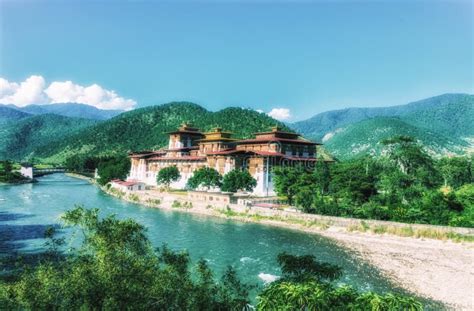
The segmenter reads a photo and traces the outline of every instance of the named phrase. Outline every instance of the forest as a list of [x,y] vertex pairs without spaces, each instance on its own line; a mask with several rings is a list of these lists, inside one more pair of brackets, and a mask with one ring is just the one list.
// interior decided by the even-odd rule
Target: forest
[[297,166],[275,167],[273,171],[275,188],[278,194],[290,204],[307,213],[368,219],[388,220],[401,222],[470,227],[474,227],[474,188],[473,163],[472,158],[466,156],[446,157],[435,159],[425,152],[422,147],[412,137],[398,136],[381,142],[385,145],[385,153],[379,157],[362,157],[357,159],[332,163],[319,162],[313,167]]

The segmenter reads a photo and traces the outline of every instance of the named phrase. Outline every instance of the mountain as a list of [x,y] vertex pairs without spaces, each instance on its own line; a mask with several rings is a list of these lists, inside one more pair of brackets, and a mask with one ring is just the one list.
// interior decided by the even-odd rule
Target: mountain
[[348,159],[367,154],[372,155],[377,155],[381,153],[383,146],[380,142],[389,138],[400,135],[415,137],[424,147],[427,152],[434,156],[442,155],[451,153],[456,154],[462,153],[469,147],[469,143],[462,139],[450,138],[442,135],[437,132],[418,127],[405,122],[400,117],[376,117],[371,119],[365,120],[346,126],[326,135],[323,140],[325,148],[330,151],[333,156],[340,159]]
[[12,122],[20,120],[27,117],[31,116],[31,114],[15,109],[5,106],[0,105],[0,126],[4,126],[9,123]]
[[31,116],[20,119],[13,123],[10,123],[0,128],[0,159],[29,160],[34,156],[36,149],[55,141],[65,139],[79,130],[96,124],[98,121],[93,120],[67,117],[53,114],[46,114],[42,115]]
[[99,109],[93,106],[83,104],[73,103],[55,103],[57,104],[39,105],[30,105],[23,107],[19,107],[12,105],[3,106],[5,107],[12,108],[29,114],[36,115],[49,114],[51,113],[63,116],[80,118],[96,120],[106,120],[111,118],[123,112],[122,110],[105,110]]
[[396,116],[401,117],[409,124],[443,132],[447,135],[453,134],[453,127],[451,121],[454,121],[457,128],[456,135],[467,136],[474,136],[472,117],[474,116],[474,95],[462,94],[444,94],[404,105],[387,107],[367,108],[350,108],[339,110],[330,111],[318,114],[307,120],[294,123],[289,126],[306,137],[317,141],[322,139],[325,135],[338,129],[357,122],[368,119],[381,116],[390,117]]
[[219,126],[234,133],[235,138],[250,138],[254,132],[268,130],[270,126],[279,125],[288,131],[288,127],[266,115],[249,109],[229,108],[215,112],[211,112],[196,104],[185,102],[175,102],[163,105],[146,107],[123,113],[111,119],[83,129],[69,136],[56,140],[49,139],[49,143],[36,147],[33,153],[22,152],[46,162],[60,163],[72,155],[97,156],[115,154],[123,154],[131,150],[156,149],[167,145],[168,141],[167,132],[175,130],[184,122],[189,122],[204,131],[210,130],[214,127]]

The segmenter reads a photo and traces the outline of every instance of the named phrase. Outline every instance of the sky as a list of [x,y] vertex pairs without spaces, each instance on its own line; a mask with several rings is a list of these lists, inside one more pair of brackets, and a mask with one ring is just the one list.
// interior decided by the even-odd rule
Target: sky
[[244,107],[263,111],[281,120],[290,122],[305,119],[324,111],[349,107],[364,107],[397,105],[446,93],[474,93],[474,14],[473,1],[261,1],[98,1],[48,1],[0,0],[0,103],[21,105],[63,102],[79,102],[105,109],[130,109],[176,101],[192,101],[214,111],[230,106]]

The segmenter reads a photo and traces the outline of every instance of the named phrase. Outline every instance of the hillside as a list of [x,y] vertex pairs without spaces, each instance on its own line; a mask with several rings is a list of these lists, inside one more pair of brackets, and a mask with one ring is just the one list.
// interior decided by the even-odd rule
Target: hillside
[[13,105],[3,106],[5,107],[12,108],[32,115],[36,115],[49,114],[51,113],[63,116],[96,120],[106,120],[111,118],[123,112],[122,110],[105,110],[99,109],[93,106],[83,104],[73,103],[55,103],[57,104],[39,105],[30,105],[23,107],[18,107]]
[[234,133],[235,138],[244,138],[251,137],[252,133],[265,130],[277,124],[287,129],[286,126],[264,114],[249,109],[229,108],[216,112],[211,112],[196,104],[183,102],[147,107],[124,113],[118,116],[85,129],[65,139],[55,141],[36,149],[34,156],[45,161],[58,163],[73,155],[105,155],[123,153],[133,150],[154,149],[166,146],[168,139],[167,132],[174,130],[183,122],[190,122],[195,126],[205,131],[209,130],[216,126],[220,126]]
[[95,124],[97,121],[85,119],[65,117],[53,114],[40,115],[27,117],[0,128],[0,140],[3,144],[0,144],[0,159],[29,160],[35,155],[35,150],[40,147],[55,141],[64,139],[80,130]]
[[11,108],[6,106],[0,105],[0,126],[3,126],[9,123],[17,121],[28,117],[32,115],[31,114]]
[[326,135],[323,140],[326,149],[330,151],[334,156],[340,159],[349,159],[367,154],[374,155],[378,155],[382,150],[383,146],[380,141],[399,135],[411,136],[416,138],[422,144],[429,153],[435,156],[450,153],[463,153],[463,149],[468,147],[468,143],[461,139],[451,139],[436,132],[421,128],[404,122],[402,118],[392,117],[378,117],[365,120],[346,126]]
[[[327,134],[345,126],[359,122],[368,119],[381,116],[390,117],[398,116],[407,123],[432,130],[443,132],[447,135],[466,136],[470,136],[474,135],[472,122],[474,115],[474,95],[462,94],[444,94],[404,105],[388,107],[366,108],[350,108],[339,110],[330,111],[318,114],[307,120],[294,123],[289,126],[309,138],[319,141]],[[457,128],[453,131],[453,124]]]

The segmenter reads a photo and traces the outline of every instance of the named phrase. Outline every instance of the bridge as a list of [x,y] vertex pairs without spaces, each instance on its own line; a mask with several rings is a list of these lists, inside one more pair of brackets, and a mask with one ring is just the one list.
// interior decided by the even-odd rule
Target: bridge
[[63,173],[67,170],[63,168],[47,168],[41,169],[33,168],[33,177],[37,177],[49,174],[58,173]]
[[62,173],[66,171],[65,168],[60,167],[54,168],[44,168],[40,169],[32,167],[33,166],[22,166],[19,172],[25,177],[32,179],[36,177],[38,177],[50,174],[57,173]]

